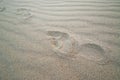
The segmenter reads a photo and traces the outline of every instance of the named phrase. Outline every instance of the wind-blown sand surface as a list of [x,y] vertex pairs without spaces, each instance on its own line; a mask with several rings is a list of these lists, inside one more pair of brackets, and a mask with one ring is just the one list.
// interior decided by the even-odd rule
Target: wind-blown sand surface
[[120,0],[0,0],[0,80],[120,80]]

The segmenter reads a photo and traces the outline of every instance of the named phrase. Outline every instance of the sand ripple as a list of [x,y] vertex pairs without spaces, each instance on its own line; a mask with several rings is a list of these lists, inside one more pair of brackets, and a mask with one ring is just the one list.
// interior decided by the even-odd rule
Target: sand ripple
[[0,0],[0,80],[119,80],[120,78],[120,7],[120,0],[58,0],[4,0]]

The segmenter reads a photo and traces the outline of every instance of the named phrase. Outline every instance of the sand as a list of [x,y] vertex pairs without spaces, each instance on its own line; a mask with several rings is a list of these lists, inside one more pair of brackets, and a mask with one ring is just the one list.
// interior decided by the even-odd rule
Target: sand
[[120,12],[120,0],[0,0],[0,80],[120,80]]

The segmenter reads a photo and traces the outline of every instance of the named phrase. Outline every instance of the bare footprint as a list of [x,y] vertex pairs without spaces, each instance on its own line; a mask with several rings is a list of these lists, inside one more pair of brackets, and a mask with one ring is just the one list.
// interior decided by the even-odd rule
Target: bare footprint
[[110,62],[110,61],[105,54],[105,50],[100,46],[96,44],[92,43],[87,43],[82,45],[81,45],[79,49],[80,49],[80,51],[79,55],[89,60],[91,60],[97,62],[99,64],[105,64],[109,62]]
[[82,57],[88,60],[93,61],[96,63],[103,65],[107,64],[108,63],[112,61],[106,56],[106,51],[100,46],[94,43],[87,43],[81,44],[80,42],[82,41],[78,42],[80,38],[76,38],[76,35],[72,34],[74,33],[69,33],[69,32],[65,30],[64,32],[64,30],[60,31],[61,30],[56,30],[52,29],[54,30],[48,30],[47,32],[47,36],[48,34],[49,38],[53,51],[57,54],[64,57],[74,59],[74,60],[76,59],[80,59],[78,58]]
[[69,57],[74,57],[76,53],[77,55],[78,52],[78,44],[76,40],[75,40],[73,36],[72,36],[68,33],[60,31],[47,31],[47,35],[50,36],[50,41],[54,51],[57,53],[58,53],[58,55]]
[[29,20],[32,16],[32,14],[31,14],[29,9],[23,8],[19,8],[15,10],[17,11],[15,12],[18,17],[24,19],[21,21],[25,21],[25,22]]

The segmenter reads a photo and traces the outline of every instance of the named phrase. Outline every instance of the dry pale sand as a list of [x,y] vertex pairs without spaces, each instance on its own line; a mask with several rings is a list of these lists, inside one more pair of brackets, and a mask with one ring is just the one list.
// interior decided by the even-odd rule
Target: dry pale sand
[[120,80],[120,0],[0,0],[0,80]]

